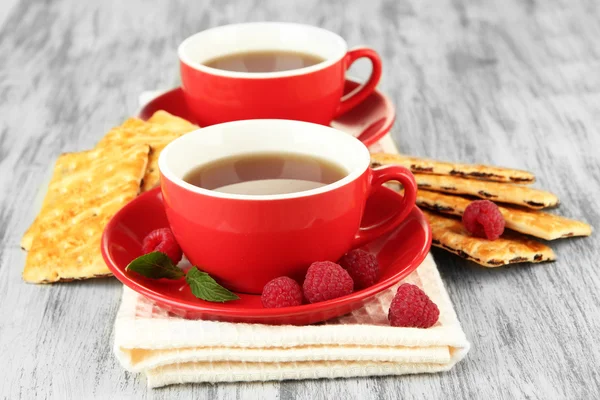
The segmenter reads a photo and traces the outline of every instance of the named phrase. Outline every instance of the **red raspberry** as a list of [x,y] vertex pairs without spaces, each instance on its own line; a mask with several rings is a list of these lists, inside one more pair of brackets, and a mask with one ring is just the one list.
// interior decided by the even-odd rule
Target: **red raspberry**
[[315,303],[332,299],[350,294],[353,290],[354,283],[348,272],[339,265],[335,263],[326,261],[312,263],[307,272],[303,286],[304,295],[310,303]]
[[170,228],[160,228],[162,229],[157,229],[149,233],[144,239],[142,245],[142,253],[147,254],[156,251],[166,254],[173,262],[175,264],[179,263],[182,257],[182,251],[177,242]]
[[439,315],[439,309],[419,287],[406,283],[399,286],[398,290],[391,303],[388,316],[391,326],[402,327],[428,328],[432,326],[437,322]]
[[273,279],[264,286],[261,299],[264,308],[274,308],[298,306],[302,304],[303,296],[302,290],[299,284],[294,280],[285,276],[284,276]]
[[504,232],[505,222],[504,218],[496,204],[488,200],[478,200],[470,203],[465,210],[462,219],[463,225],[472,235],[493,240],[498,239],[502,234]]
[[360,249],[356,249],[349,252],[340,259],[339,264],[345,269],[346,269],[354,281],[355,289],[360,290],[374,285],[378,280],[380,276],[380,271],[379,264],[376,257],[370,253]]

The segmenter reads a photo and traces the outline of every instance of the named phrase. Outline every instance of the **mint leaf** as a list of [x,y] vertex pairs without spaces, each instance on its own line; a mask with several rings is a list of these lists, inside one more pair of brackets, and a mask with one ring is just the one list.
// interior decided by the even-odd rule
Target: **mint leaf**
[[166,254],[156,251],[138,257],[129,263],[126,268],[126,271],[133,271],[145,277],[155,279],[165,278],[170,279],[178,279],[186,275],[184,271],[174,265],[171,259]]
[[195,267],[193,267],[187,272],[186,281],[195,297],[212,302],[224,302],[232,300],[238,300],[239,297],[227,289],[220,285],[206,273],[199,270]]

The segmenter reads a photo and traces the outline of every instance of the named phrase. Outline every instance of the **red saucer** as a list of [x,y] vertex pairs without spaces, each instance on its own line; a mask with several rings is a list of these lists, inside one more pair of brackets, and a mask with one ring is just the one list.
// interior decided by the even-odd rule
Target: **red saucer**
[[[363,102],[348,112],[332,121],[330,125],[334,128],[344,131],[360,139],[365,145],[369,146],[375,143],[389,131],[395,120],[395,109],[390,100],[379,91],[375,91]],[[157,97],[144,106],[138,116],[146,121],[156,111],[163,110],[192,122],[195,122],[188,110],[183,94],[182,89],[178,87]],[[347,79],[344,92],[348,93],[361,84]]]
[[[105,261],[116,278],[133,290],[149,298],[159,306],[168,310],[174,314],[185,318],[254,323],[306,325],[343,315],[361,307],[365,300],[397,283],[417,268],[426,256],[431,244],[431,230],[422,213],[416,206],[403,223],[393,232],[363,247],[377,256],[382,270],[380,281],[372,287],[330,301],[293,307],[264,309],[259,295],[239,294],[240,300],[223,303],[212,303],[195,298],[184,281],[154,280],[145,278],[133,273],[125,272],[126,265],[141,254],[141,244],[144,237],[152,230],[168,226],[167,220],[163,206],[160,188],[156,188],[136,198],[119,211],[106,226],[102,240],[102,253]],[[394,213],[401,199],[399,194],[382,186],[369,198],[362,225],[366,226]]]

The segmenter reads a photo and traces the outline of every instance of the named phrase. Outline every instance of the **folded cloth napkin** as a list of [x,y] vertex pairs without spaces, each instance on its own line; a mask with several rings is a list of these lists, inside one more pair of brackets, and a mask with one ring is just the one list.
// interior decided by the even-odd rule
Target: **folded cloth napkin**
[[469,345],[461,328],[432,258],[429,254],[424,262],[404,280],[422,288],[440,308],[439,323],[428,329],[390,327],[387,318],[389,306],[398,284],[367,301],[364,307],[344,316],[320,324],[305,326],[276,326],[180,319],[155,306],[149,300],[125,287],[120,308],[116,319],[114,351],[121,364],[129,371],[146,373],[150,387],[189,382],[252,381],[349,377],[436,372],[448,370],[466,355]]
[[[389,306],[399,284],[370,299],[362,308],[344,316],[318,324],[306,326],[276,326],[181,319],[155,306],[151,301],[125,287],[115,324],[114,352],[121,365],[130,372],[144,372],[150,387],[189,382],[213,382],[258,381],[394,375],[417,373],[430,373],[448,370],[467,354],[469,346],[432,258],[429,254],[422,264],[403,281],[417,285],[424,290],[440,310],[439,320],[433,327],[426,329],[390,327],[387,318]],[[386,135],[371,151],[397,152],[392,139]],[[157,93],[146,93],[140,97],[141,103],[149,100]]]

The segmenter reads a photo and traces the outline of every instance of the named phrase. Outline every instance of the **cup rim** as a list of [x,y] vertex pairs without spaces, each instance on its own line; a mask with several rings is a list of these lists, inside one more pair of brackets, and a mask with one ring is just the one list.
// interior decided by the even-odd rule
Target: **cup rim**
[[[228,24],[204,30],[189,36],[181,42],[177,49],[179,60],[184,64],[193,69],[212,75],[232,78],[251,79],[268,79],[297,76],[308,74],[324,69],[333,65],[340,61],[347,54],[347,43],[342,37],[331,31],[315,26],[305,24],[281,22],[249,22],[251,23]],[[230,71],[213,68],[192,60],[186,52],[185,47],[191,42],[200,36],[210,32],[213,33],[222,30],[230,29],[247,26],[259,27],[266,25],[275,25],[314,30],[333,37],[339,44],[339,51],[335,57],[330,57],[319,63],[311,66],[291,70],[271,72],[244,72]]]
[[[255,119],[251,120],[242,120],[213,125],[191,132],[176,139],[168,144],[159,155],[158,166],[160,174],[177,186],[193,193],[215,198],[227,200],[258,201],[263,201],[286,200],[309,197],[318,195],[333,191],[353,182],[368,170],[370,165],[370,154],[368,148],[359,140],[353,136],[333,128],[317,124],[302,121],[278,119]],[[169,155],[177,145],[191,135],[205,135],[211,133],[206,130],[217,129],[225,125],[231,126],[240,125],[251,125],[255,124],[259,125],[265,123],[273,123],[296,124],[306,125],[329,131],[331,135],[336,135],[339,139],[335,140],[353,141],[357,145],[357,152],[354,156],[364,157],[365,161],[356,167],[340,180],[321,187],[304,191],[281,194],[267,195],[252,195],[227,193],[201,188],[184,181],[183,177],[179,177],[167,166],[167,159]]]

